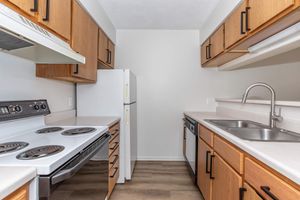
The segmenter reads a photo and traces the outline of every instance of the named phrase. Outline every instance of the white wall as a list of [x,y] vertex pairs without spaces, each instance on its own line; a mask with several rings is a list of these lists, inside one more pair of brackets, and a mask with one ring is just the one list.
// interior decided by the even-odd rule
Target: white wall
[[98,0],[79,0],[79,1],[85,8],[90,14],[107,35],[115,44],[116,41],[116,30],[114,26],[104,10]]
[[4,53],[0,53],[0,101],[20,100],[43,99],[47,99],[52,112],[56,112],[70,110],[74,109],[74,84],[60,81],[56,81],[38,78],[35,77],[35,65],[33,62],[18,58]]
[[[220,97],[240,97],[248,85],[257,81],[264,81],[274,86],[280,99],[296,100],[300,100],[300,80],[298,77],[300,73],[299,63],[284,64],[229,72],[220,72],[215,69],[204,69],[200,67],[199,44],[199,32],[191,30],[184,31],[160,30],[117,30],[116,65],[125,68],[129,68],[137,75],[138,85],[138,153],[139,159],[167,159],[175,160],[182,159],[182,117],[184,111],[211,111],[215,110],[215,104],[211,102],[211,98]],[[253,92],[254,95],[267,98],[268,94],[263,90],[258,90],[258,92]]]

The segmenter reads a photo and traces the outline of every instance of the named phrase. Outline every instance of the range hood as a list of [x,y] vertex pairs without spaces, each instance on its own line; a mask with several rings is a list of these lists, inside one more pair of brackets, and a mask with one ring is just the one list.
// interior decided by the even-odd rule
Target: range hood
[[48,31],[24,17],[2,4],[0,4],[0,52],[3,52],[34,61],[35,63],[44,64],[81,64],[85,63],[85,57],[79,54],[72,50],[69,44],[64,41]]

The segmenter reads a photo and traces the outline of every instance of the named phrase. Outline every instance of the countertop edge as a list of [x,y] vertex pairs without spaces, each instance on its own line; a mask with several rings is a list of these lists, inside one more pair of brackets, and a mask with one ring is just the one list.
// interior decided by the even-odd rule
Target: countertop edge
[[[8,196],[21,187],[33,179],[37,176],[36,169],[37,168],[31,167],[26,167],[26,171],[29,171],[25,173],[25,172],[16,178],[13,178],[16,180],[8,184],[4,186],[6,187],[1,188],[0,193],[0,199],[2,199]],[[18,168],[23,170],[24,170],[24,167],[19,168],[20,167],[11,167],[12,169],[13,170]]]
[[[291,171],[295,171],[287,168],[289,167],[286,167],[282,166],[282,164],[273,159],[273,160],[267,157],[262,155],[263,153],[260,151],[255,150],[257,149],[252,148],[241,139],[240,139],[221,129],[207,122],[202,119],[198,119],[193,116],[193,114],[199,113],[203,113],[203,115],[212,116],[214,115],[217,116],[216,113],[212,112],[184,112],[184,116],[185,115],[195,120],[202,125],[208,128],[217,134],[238,147],[239,148],[255,158],[284,176],[289,179],[293,182],[299,185],[300,185],[300,175],[297,175]],[[232,117],[228,117],[220,115],[217,119],[233,119]],[[211,117],[211,119],[216,119],[216,117]]]

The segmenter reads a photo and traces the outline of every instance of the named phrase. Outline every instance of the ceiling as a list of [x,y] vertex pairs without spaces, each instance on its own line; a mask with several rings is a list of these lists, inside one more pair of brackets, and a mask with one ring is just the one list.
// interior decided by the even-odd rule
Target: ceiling
[[118,29],[199,29],[211,13],[220,0],[98,0],[104,9],[114,25]]

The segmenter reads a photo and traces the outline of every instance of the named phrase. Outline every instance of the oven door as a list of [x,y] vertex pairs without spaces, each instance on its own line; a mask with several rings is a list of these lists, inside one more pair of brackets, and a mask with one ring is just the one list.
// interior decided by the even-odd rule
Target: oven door
[[108,192],[108,172],[109,168],[108,151],[108,147],[110,136],[109,134],[104,138],[100,138],[95,142],[82,151],[82,152],[70,160],[68,163],[51,175],[46,177],[40,177],[40,181],[39,185],[40,191],[40,199],[61,200],[74,200],[78,199],[93,200],[105,200]]

